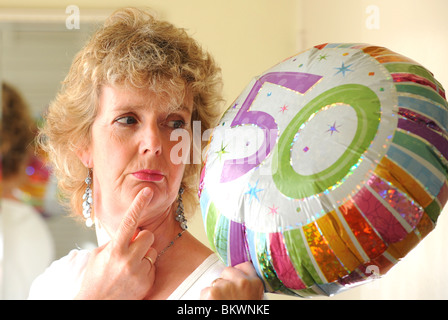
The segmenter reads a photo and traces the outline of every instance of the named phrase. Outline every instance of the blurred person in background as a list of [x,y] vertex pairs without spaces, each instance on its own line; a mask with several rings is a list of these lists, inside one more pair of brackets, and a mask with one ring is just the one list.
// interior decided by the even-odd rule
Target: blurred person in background
[[26,168],[34,152],[34,146],[35,126],[27,105],[18,91],[9,84],[3,83],[2,88],[1,153],[1,187],[2,195],[0,217],[0,229],[2,245],[0,251],[2,288],[0,294],[1,299],[26,299],[32,282],[36,277],[46,269],[54,258],[54,244],[49,230],[41,214],[32,206],[21,201],[18,195],[18,189],[27,182]]

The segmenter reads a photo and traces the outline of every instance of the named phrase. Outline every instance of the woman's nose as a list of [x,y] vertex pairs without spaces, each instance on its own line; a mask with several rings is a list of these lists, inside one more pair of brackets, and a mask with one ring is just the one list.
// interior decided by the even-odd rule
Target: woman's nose
[[143,154],[149,153],[157,156],[162,153],[162,138],[161,134],[160,129],[157,123],[150,123],[145,126],[144,130],[142,130],[141,135],[140,152]]

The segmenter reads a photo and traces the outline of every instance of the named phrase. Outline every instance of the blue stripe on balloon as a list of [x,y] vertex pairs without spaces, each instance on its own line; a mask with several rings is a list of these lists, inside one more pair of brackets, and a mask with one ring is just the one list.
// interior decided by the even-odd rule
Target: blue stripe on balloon
[[410,155],[396,147],[393,143],[387,152],[387,156],[396,163],[409,173],[421,183],[432,196],[437,196],[444,182],[436,176],[428,169],[421,163],[410,156]]
[[257,233],[251,230],[247,229],[246,230],[246,235],[248,243],[250,258],[253,265],[257,273],[261,278],[263,276],[262,275],[257,257],[256,242]]
[[202,216],[204,223],[206,220],[206,216],[208,211],[208,207],[210,202],[210,197],[206,189],[204,189],[201,194],[200,201],[200,205]]

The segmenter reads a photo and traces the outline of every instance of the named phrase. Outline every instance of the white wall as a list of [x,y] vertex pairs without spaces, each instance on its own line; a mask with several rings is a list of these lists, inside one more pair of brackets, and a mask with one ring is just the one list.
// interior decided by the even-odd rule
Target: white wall
[[442,0],[303,0],[303,11],[299,20],[303,21],[303,47],[307,48],[321,43],[332,42],[360,42],[387,47],[420,63],[433,72],[435,76],[444,86],[448,88],[448,34],[448,1]]

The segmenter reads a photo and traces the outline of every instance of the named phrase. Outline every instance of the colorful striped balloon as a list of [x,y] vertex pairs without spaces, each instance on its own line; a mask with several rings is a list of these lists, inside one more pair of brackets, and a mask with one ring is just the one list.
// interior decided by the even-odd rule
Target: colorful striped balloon
[[448,196],[447,178],[448,166],[448,106],[442,86],[428,70],[414,61],[385,48],[363,44],[323,44],[305,51],[278,64],[253,80],[224,114],[210,139],[200,185],[200,204],[208,238],[212,246],[226,264],[233,265],[250,260],[269,291],[300,296],[331,295],[383,275],[424,238],[434,227]]

